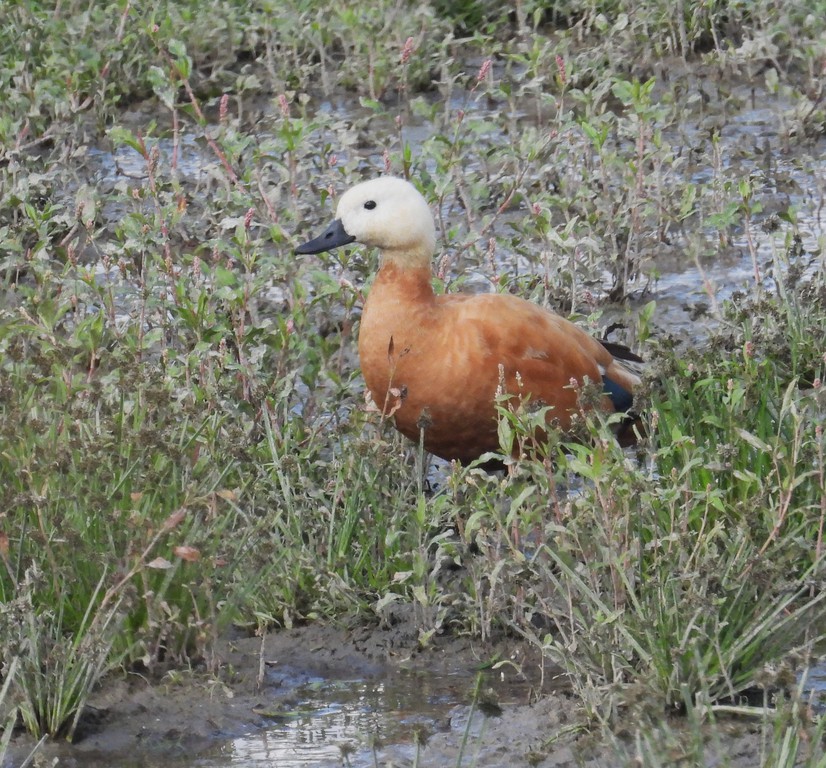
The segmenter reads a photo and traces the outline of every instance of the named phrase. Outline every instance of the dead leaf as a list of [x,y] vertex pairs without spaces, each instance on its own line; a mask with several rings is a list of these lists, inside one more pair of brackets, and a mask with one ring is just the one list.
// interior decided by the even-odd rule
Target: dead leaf
[[186,509],[183,508],[173,513],[164,521],[162,529],[165,531],[170,530],[178,526],[182,520],[186,517]]
[[188,562],[196,562],[200,560],[201,554],[197,548],[185,545],[173,547],[173,553],[180,558]]
[[372,396],[369,390],[365,389],[364,393],[365,411],[368,413],[376,413],[381,414],[381,409],[379,409]]

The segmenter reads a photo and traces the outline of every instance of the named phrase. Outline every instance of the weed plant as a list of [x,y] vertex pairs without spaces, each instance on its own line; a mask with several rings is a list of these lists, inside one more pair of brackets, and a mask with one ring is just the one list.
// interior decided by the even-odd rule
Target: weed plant
[[[129,3],[10,3],[0,29],[0,403],[0,646],[5,665],[5,693],[31,732],[72,737],[91,688],[118,665],[157,671],[210,658],[214,640],[231,620],[251,628],[353,614],[365,620],[387,619],[397,603],[411,604],[422,645],[444,631],[518,632],[564,670],[592,720],[618,730],[630,710],[640,714],[637,753],[657,755],[662,714],[683,712],[697,739],[714,706],[760,695],[777,709],[768,751],[783,765],[803,754],[787,671],[822,640],[824,316],[823,234],[813,234],[825,193],[817,142],[822,133],[822,3],[664,4],[518,2],[509,14],[487,2],[338,4],[333,10],[312,0],[252,4],[215,0],[209,3],[169,2],[153,12]],[[447,467],[436,491],[425,493],[422,457],[364,406],[352,341],[372,263],[348,253],[296,262],[292,247],[331,215],[335,193],[358,178],[384,171],[413,177],[436,207],[441,249],[435,275],[440,288],[510,290],[571,313],[596,332],[616,323],[653,363],[642,405],[649,425],[637,457],[618,449],[601,420],[582,414],[582,443],[551,441],[540,456],[510,460],[505,476]],[[646,295],[675,260],[691,262],[705,277],[708,324],[685,345],[657,330],[657,305]],[[729,136],[758,96],[778,119],[769,144],[747,153]],[[751,273],[746,290],[719,298],[706,271],[741,249]],[[502,448],[525,445],[538,414],[504,412]],[[808,170],[806,196],[789,192]]]

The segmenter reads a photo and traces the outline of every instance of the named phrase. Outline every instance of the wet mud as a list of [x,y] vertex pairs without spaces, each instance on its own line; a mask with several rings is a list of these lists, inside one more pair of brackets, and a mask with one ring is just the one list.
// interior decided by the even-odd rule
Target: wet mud
[[[34,764],[82,768],[131,768],[247,766],[436,766],[617,766],[618,751],[632,750],[633,740],[608,746],[596,744],[582,727],[582,711],[556,670],[546,666],[535,652],[511,637],[485,644],[468,637],[437,638],[429,648],[419,648],[412,618],[390,628],[363,626],[352,628],[313,624],[256,637],[236,631],[215,649],[212,672],[201,665],[187,672],[175,671],[154,680],[139,674],[110,677],[92,699],[74,743],[45,742],[36,749]],[[719,746],[732,766],[754,765],[761,738],[745,724],[732,721],[729,741]],[[9,766],[20,766],[37,745],[23,733],[16,735],[6,760]]]

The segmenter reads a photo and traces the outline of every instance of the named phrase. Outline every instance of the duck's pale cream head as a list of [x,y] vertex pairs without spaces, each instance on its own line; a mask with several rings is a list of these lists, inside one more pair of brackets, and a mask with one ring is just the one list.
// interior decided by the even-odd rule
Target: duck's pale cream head
[[342,196],[337,207],[336,220],[320,236],[295,249],[298,254],[316,254],[356,241],[365,245],[381,249],[384,259],[405,267],[429,266],[436,244],[435,226],[432,214],[424,198],[412,184],[397,177],[384,177],[357,184]]

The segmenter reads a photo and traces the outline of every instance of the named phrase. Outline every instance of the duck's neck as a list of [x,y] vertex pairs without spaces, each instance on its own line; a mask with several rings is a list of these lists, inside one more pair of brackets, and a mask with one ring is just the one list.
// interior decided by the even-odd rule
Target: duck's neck
[[392,265],[401,270],[412,270],[425,269],[430,272],[433,255],[433,243],[428,241],[396,247],[382,247],[381,252],[381,266],[386,267]]
[[382,264],[377,274],[370,292],[370,296],[377,296],[381,293],[387,300],[388,294],[395,295],[397,299],[405,303],[419,304],[432,302],[435,297],[432,284],[431,265],[403,266],[391,259],[383,258]]

